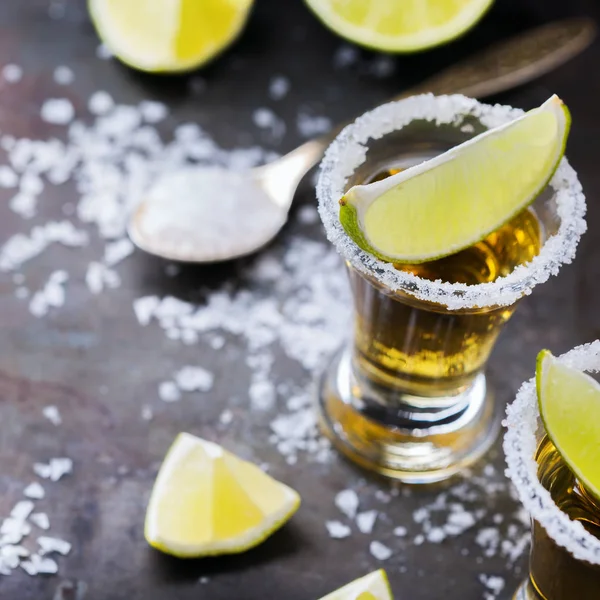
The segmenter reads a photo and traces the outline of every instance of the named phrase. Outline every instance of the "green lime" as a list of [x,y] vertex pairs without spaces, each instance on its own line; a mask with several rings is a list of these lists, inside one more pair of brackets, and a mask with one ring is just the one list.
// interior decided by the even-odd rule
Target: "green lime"
[[589,375],[559,362],[548,350],[542,350],[537,357],[536,381],[540,414],[548,436],[565,462],[589,492],[600,501],[600,384]]
[[355,580],[341,588],[322,598],[321,600],[393,600],[392,594],[386,574],[384,570],[380,569],[360,578]]
[[432,47],[454,39],[472,27],[483,16],[494,0],[416,0],[411,1],[387,0],[305,0],[309,6],[325,25],[341,36],[359,44],[379,50],[394,52],[411,52]]
[[487,131],[436,157],[380,181],[352,187],[340,200],[340,221],[349,236],[364,250],[387,262],[415,264],[437,259],[457,252],[478,242],[507,222],[531,203],[547,185],[563,156],[570,125],[570,113],[558,96],[552,96],[547,102],[512,122]]

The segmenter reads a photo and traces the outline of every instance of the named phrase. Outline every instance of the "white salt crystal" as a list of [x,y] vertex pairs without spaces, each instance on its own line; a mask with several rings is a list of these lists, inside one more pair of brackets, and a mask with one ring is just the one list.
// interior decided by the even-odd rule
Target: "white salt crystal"
[[15,519],[20,520],[25,520],[30,515],[34,508],[34,503],[29,500],[22,500],[15,505],[11,511],[10,516]]
[[144,100],[139,105],[139,109],[142,115],[142,118],[148,123],[154,124],[163,120],[168,114],[168,109],[166,105],[157,101],[152,101]]
[[319,221],[319,217],[318,212],[316,207],[311,205],[304,205],[298,209],[297,216],[298,214],[298,220],[303,224],[311,225],[316,223]]
[[63,476],[71,473],[73,468],[73,461],[69,458],[52,458],[48,464],[38,463],[34,463],[33,468],[34,472],[39,476],[45,479],[49,479],[56,482],[62,478]]
[[114,107],[114,102],[110,94],[104,91],[96,91],[90,97],[88,101],[88,110],[95,115],[104,115],[111,111]]
[[29,305],[29,309],[32,314],[37,317],[41,317],[45,315],[51,307],[59,307],[64,304],[66,297],[64,286],[68,279],[68,274],[64,271],[60,270],[52,273],[44,287],[33,295]]
[[37,200],[36,197],[30,194],[19,192],[10,199],[9,204],[9,208],[14,212],[24,218],[28,219],[33,217],[36,213]]
[[377,560],[384,561],[388,559],[392,556],[392,550],[380,542],[378,541],[371,541],[369,548],[371,555],[375,557]]
[[369,65],[368,72],[375,77],[380,78],[384,78],[388,77],[394,73],[396,66],[394,59],[391,57],[386,55],[382,55],[375,58]]
[[46,530],[50,529],[50,524],[49,519],[46,513],[40,512],[42,513],[34,513],[28,518],[32,523],[41,529]]
[[159,384],[158,392],[159,398],[165,402],[174,402],[180,400],[181,396],[180,391],[178,387],[175,382],[171,381],[166,381]]
[[335,68],[344,68],[356,63],[359,57],[359,52],[357,47],[344,44],[337,49],[334,55],[333,62]]
[[338,521],[334,520],[330,520],[325,523],[328,533],[331,538],[340,539],[346,538],[351,535],[351,529],[346,525]]
[[59,411],[57,407],[53,405],[48,405],[43,408],[42,413],[50,422],[56,426],[60,425],[62,423],[62,419]]
[[442,528],[438,527],[432,527],[426,534],[426,538],[428,542],[435,543],[440,543],[446,538],[446,534]]
[[328,117],[322,116],[313,116],[302,112],[298,115],[296,124],[298,132],[303,138],[311,138],[328,132],[332,126],[332,121]]
[[5,81],[9,83],[16,83],[22,79],[23,72],[22,68],[18,65],[10,63],[3,67],[2,72],[2,76]]
[[27,486],[23,492],[26,497],[32,499],[43,499],[45,496],[45,492],[42,486],[37,482],[33,482]]
[[12,188],[16,187],[19,182],[19,178],[12,168],[7,165],[0,165],[0,187],[7,188]]
[[71,544],[68,542],[62,539],[44,536],[41,536],[36,539],[40,547],[40,555],[43,555],[55,552],[66,556],[71,550]]
[[272,382],[262,378],[262,376],[257,380],[252,381],[249,388],[249,395],[252,408],[259,410],[269,410],[275,405],[276,391]]
[[394,528],[393,533],[394,535],[399,537],[403,537],[407,535],[407,528],[402,526],[398,526]]
[[104,262],[109,266],[113,266],[120,262],[134,252],[134,245],[127,237],[114,242],[106,244],[104,251]]
[[189,392],[196,391],[207,392],[212,388],[214,377],[212,373],[201,367],[195,366],[185,366],[176,373],[174,377],[177,386],[183,391]]
[[275,138],[280,138],[285,134],[286,128],[284,121],[277,116],[272,110],[262,107],[264,108],[259,108],[254,111],[252,116],[254,124],[261,129],[268,129]]
[[142,408],[141,415],[142,420],[147,421],[149,421],[153,419],[153,412],[152,408],[148,405],[144,405]]
[[290,82],[288,78],[282,75],[278,75],[271,78],[269,85],[269,95],[271,99],[275,100],[279,100],[283,98],[288,94],[290,87]]
[[503,577],[492,575],[488,575],[482,574],[478,577],[481,582],[491,593],[491,594],[485,598],[494,598],[498,596],[502,591],[505,585],[505,581]]
[[361,532],[365,534],[369,534],[372,532],[378,513],[376,510],[372,510],[359,513],[356,517],[356,523],[358,528]]
[[149,324],[157,309],[160,305],[160,299],[156,296],[146,296],[134,300],[133,305],[134,312],[140,325],[145,326]]
[[54,574],[58,572],[58,565],[53,559],[46,557],[43,558],[36,554],[32,554],[29,561],[24,561],[19,564],[29,575],[33,576],[39,574]]
[[52,99],[47,99],[42,106],[40,115],[43,120],[51,124],[64,125],[72,121],[75,115],[75,111],[71,102],[65,98],[56,98]]
[[339,510],[349,518],[354,519],[356,515],[359,504],[359,499],[357,494],[354,490],[348,489],[339,492],[335,498],[335,503]]
[[98,294],[105,289],[113,289],[119,287],[121,283],[121,280],[118,274],[114,270],[110,269],[103,264],[98,262],[93,261],[89,263],[85,278],[88,289],[94,294]]
[[418,534],[414,539],[413,541],[414,545],[422,545],[425,540],[425,539],[424,535],[420,534]]
[[225,340],[226,339],[221,336],[216,336],[212,338],[211,337],[210,342],[209,341],[211,347],[216,350],[223,348],[225,344]]
[[0,527],[0,532],[3,536],[3,539],[9,543],[16,544],[20,542],[22,538],[28,535],[31,531],[31,526],[21,518],[10,517],[5,519]]
[[219,422],[224,425],[227,425],[231,423],[233,419],[233,414],[231,410],[227,409],[221,413],[221,414],[219,418]]
[[67,66],[63,65],[56,67],[53,74],[53,78],[55,82],[60,85],[67,85],[71,84],[74,80],[74,74],[72,70]]

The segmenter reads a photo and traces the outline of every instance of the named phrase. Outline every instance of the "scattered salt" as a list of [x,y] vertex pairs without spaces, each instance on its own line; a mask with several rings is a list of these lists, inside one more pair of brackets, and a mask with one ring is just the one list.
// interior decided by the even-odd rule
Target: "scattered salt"
[[71,544],[68,542],[62,539],[44,536],[41,536],[36,539],[40,547],[40,555],[43,555],[55,552],[66,556],[71,550]]
[[357,62],[359,55],[358,47],[347,45],[346,44],[339,47],[336,51],[333,58],[333,63],[335,68],[345,68]]
[[168,114],[168,109],[166,105],[160,102],[146,100],[139,103],[139,109],[144,120],[148,123],[155,124],[165,119]]
[[371,541],[369,548],[371,555],[375,557],[377,560],[384,561],[390,558],[393,553],[391,549],[382,543],[378,541]]
[[40,115],[43,120],[49,123],[59,125],[64,125],[70,123],[73,119],[75,115],[75,111],[71,102],[65,98],[57,98],[53,99],[47,99],[42,106]]
[[393,533],[395,536],[402,537],[406,536],[408,532],[406,527],[402,526],[398,526],[394,528]]
[[46,513],[40,512],[42,513],[34,513],[28,518],[32,523],[38,527],[43,530],[47,530],[50,528],[50,524],[49,519]]
[[354,519],[356,515],[359,504],[359,499],[357,494],[354,490],[348,489],[339,492],[335,498],[335,503],[339,510],[349,518]]
[[479,577],[480,582],[484,585],[489,592],[484,595],[485,600],[494,600],[501,593],[504,588],[505,584],[504,578],[499,576],[481,574]]
[[114,107],[114,100],[106,91],[96,91],[90,97],[88,101],[88,110],[95,115],[104,115],[111,111]]
[[64,286],[68,279],[68,274],[64,271],[60,270],[52,273],[44,287],[33,295],[29,305],[29,309],[32,314],[37,317],[41,317],[45,315],[51,307],[59,307],[64,304],[66,296]]
[[15,83],[19,82],[22,78],[23,72],[22,68],[18,65],[11,63],[4,66],[2,70],[2,76],[5,81],[9,83]]
[[30,500],[22,500],[17,503],[13,508],[10,514],[10,516],[14,519],[22,521],[26,519],[30,515],[34,508],[34,503]]
[[17,186],[19,179],[17,175],[13,169],[7,165],[0,165],[0,187],[7,188],[12,188]]
[[300,135],[305,138],[311,138],[328,132],[332,126],[332,122],[328,117],[322,116],[316,116],[310,115],[304,112],[300,112],[297,118],[297,130]]
[[57,84],[62,85],[67,85],[71,84],[74,80],[74,74],[72,70],[67,66],[62,65],[55,68],[53,75],[54,80]]
[[318,212],[315,206],[309,205],[304,205],[298,209],[297,216],[298,214],[298,219],[302,224],[311,225],[316,223],[319,221],[319,217]]
[[185,366],[176,373],[174,377],[176,383],[180,390],[187,392],[191,392],[195,391],[206,392],[212,388],[214,379],[214,375],[202,367],[196,366]]
[[142,420],[147,421],[151,421],[153,418],[154,414],[152,409],[149,405],[145,405],[142,407],[141,416]]
[[45,496],[45,492],[43,487],[37,482],[33,482],[24,489],[23,493],[27,498],[34,499],[43,499]]
[[328,520],[325,524],[330,537],[336,539],[342,539],[347,537],[351,535],[351,531],[350,527],[338,521],[334,520]]
[[104,250],[104,263],[109,266],[114,266],[133,253],[135,248],[131,241],[127,237],[113,242],[107,243]]
[[62,478],[63,476],[71,473],[73,468],[73,461],[69,458],[52,458],[48,464],[40,463],[34,463],[33,468],[34,472],[39,476],[45,479],[49,479],[56,482]]
[[231,423],[233,419],[233,414],[231,410],[227,409],[225,409],[221,414],[219,417],[219,422],[224,425],[227,425]]
[[269,85],[269,95],[271,99],[276,101],[284,98],[288,94],[290,87],[290,82],[288,78],[284,76],[279,75],[271,78]]
[[47,405],[42,410],[43,415],[53,424],[56,426],[60,425],[62,423],[62,419],[59,411],[57,407],[53,405]]
[[117,288],[122,283],[118,273],[101,263],[92,260],[88,265],[85,277],[85,279],[88,289],[94,294],[99,294],[104,290]]
[[372,510],[359,513],[356,517],[356,523],[358,528],[361,532],[365,534],[369,534],[372,532],[378,513],[376,510]]
[[172,381],[166,381],[159,384],[158,393],[160,399],[167,403],[179,401],[181,397],[180,391],[176,383]]
[[97,58],[104,60],[108,60],[108,59],[112,58],[113,54],[112,52],[106,44],[102,43],[97,46],[96,50],[96,54]]

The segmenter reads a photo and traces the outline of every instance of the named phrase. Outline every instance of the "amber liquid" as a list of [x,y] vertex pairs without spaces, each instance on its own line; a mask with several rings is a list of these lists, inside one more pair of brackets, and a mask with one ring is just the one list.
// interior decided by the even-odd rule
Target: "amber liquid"
[[[367,278],[350,267],[350,278],[356,305],[355,340],[355,364],[372,382],[418,396],[453,396],[465,390],[485,364],[500,330],[515,310],[516,306],[449,311],[444,305],[418,300],[407,294],[386,289],[373,278]],[[490,282],[513,271],[518,265],[528,262],[539,252],[542,242],[540,226],[534,211],[527,209],[479,243],[446,258],[417,265],[396,265],[397,269],[411,272],[422,278],[453,283],[458,282],[473,285]],[[394,173],[387,171],[372,179],[381,179]]]
[[[530,566],[530,580],[539,600],[600,600],[600,567],[576,559],[565,549],[556,545],[541,526],[534,521],[533,537]],[[600,539],[600,506],[579,483],[548,438],[544,438],[540,444],[536,457],[538,464],[538,474],[540,481],[548,490],[557,506],[573,520],[579,521],[592,534]]]

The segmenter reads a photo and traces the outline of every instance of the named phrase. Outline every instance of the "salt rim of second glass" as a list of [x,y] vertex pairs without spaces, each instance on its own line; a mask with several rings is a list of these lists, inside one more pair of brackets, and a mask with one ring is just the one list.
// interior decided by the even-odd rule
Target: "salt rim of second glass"
[[342,256],[355,268],[366,275],[373,276],[382,284],[394,291],[402,291],[422,300],[444,304],[449,310],[482,307],[511,305],[524,295],[528,295],[537,284],[545,282],[550,276],[557,274],[561,266],[573,260],[580,237],[586,230],[585,214],[586,210],[585,198],[576,173],[564,157],[549,185],[553,188],[560,224],[557,233],[549,238],[531,262],[519,266],[508,275],[497,279],[493,282],[474,285],[427,280],[407,272],[400,271],[359,248],[347,235],[339,220],[339,200],[343,195],[346,182],[355,170],[366,160],[368,140],[380,138],[417,120],[425,120],[438,124],[453,124],[460,126],[466,116],[476,117],[486,128],[493,128],[511,121],[524,114],[522,110],[503,105],[487,105],[461,95],[435,96],[431,94],[422,94],[382,105],[360,117],[341,132],[327,150],[323,159],[317,189],[320,216],[325,226],[327,236]]
[[[507,407],[507,417],[503,424],[507,429],[503,443],[504,450],[508,467],[506,473],[515,485],[520,499],[525,508],[557,544],[566,549],[578,560],[600,565],[600,540],[585,529],[581,523],[570,519],[555,503],[550,494],[538,479],[537,472],[538,467],[535,457],[537,446],[536,430],[540,422],[535,377],[521,385],[514,402]],[[564,364],[582,371],[600,372],[600,340],[592,343],[578,346],[557,358]]]

